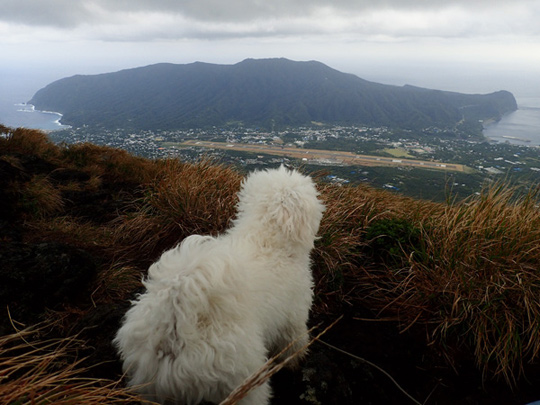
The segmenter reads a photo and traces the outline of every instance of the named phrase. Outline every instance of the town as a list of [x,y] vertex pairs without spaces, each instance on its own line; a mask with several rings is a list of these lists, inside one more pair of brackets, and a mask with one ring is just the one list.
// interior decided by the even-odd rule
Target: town
[[[495,181],[504,181],[519,187],[529,188],[540,180],[540,149],[534,146],[492,142],[477,136],[468,136],[464,133],[431,127],[420,131],[413,131],[383,127],[349,126],[331,126],[314,123],[311,127],[290,128],[279,131],[268,131],[263,129],[238,127],[165,131],[154,130],[134,131],[123,129],[112,130],[84,127],[52,132],[50,136],[54,142],[76,143],[87,142],[120,148],[137,155],[149,158],[177,158],[187,161],[195,161],[205,157],[226,164],[232,164],[245,171],[263,167],[270,167],[284,163],[302,165],[308,171],[324,171],[328,180],[340,183],[367,183],[415,197],[438,200],[448,199],[449,194],[463,198],[479,192],[489,183]],[[335,160],[296,158],[266,153],[264,149],[253,151],[243,151],[236,148],[202,147],[193,142],[188,145],[185,141],[201,141],[226,143],[230,145],[240,144],[274,146],[291,148],[349,152],[353,154],[392,158],[394,165],[348,164]],[[402,163],[412,159],[431,162],[443,162],[465,168],[463,170],[437,170],[433,168],[412,167]]]

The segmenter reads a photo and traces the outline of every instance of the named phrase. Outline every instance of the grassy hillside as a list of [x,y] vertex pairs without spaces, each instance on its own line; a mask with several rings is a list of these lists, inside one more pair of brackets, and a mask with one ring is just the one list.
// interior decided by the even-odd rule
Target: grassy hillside
[[[406,198],[365,186],[345,187],[319,182],[320,194],[327,207],[313,255],[316,301],[311,315],[316,334],[343,315],[342,319],[322,337],[325,342],[375,363],[392,375],[409,394],[421,403],[522,403],[540,398],[540,360],[540,216],[537,193],[519,196],[500,184],[464,202],[440,204]],[[236,193],[244,174],[208,161],[190,165],[176,160],[152,161],[132,156],[123,151],[89,144],[54,146],[41,131],[0,127],[0,287],[0,403],[112,403],[133,401],[133,395],[123,389],[120,366],[110,343],[130,300],[141,288],[140,277],[161,252],[193,233],[214,234],[224,231],[235,214]],[[306,365],[299,372],[278,372],[273,382],[277,403],[310,404],[316,399],[322,404],[406,403],[407,398],[386,376],[362,361],[315,342]]]

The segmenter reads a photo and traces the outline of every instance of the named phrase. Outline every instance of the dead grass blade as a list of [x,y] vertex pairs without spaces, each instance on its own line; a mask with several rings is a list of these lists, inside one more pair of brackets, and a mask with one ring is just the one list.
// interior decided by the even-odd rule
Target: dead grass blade
[[140,401],[139,397],[128,390],[119,386],[119,382],[102,379],[93,379],[80,377],[87,370],[84,365],[84,359],[76,359],[76,346],[82,345],[76,338],[52,339],[40,339],[40,328],[29,328],[0,338],[0,402],[7,404],[27,404],[46,403],[63,404],[88,403],[101,403],[114,404]]
[[[289,361],[290,361],[300,353],[302,353],[336,324],[341,320],[343,316],[341,316],[297,351],[281,361],[278,360],[281,356],[289,350],[296,341],[292,342],[279,353],[271,358],[256,372],[245,380],[243,384],[238,387],[225,399],[218,405],[233,405],[242,399],[253,389],[260,386],[270,379],[272,375],[273,375],[286,366]],[[308,333],[312,332],[318,326],[315,326],[308,331]]]
[[394,292],[397,297],[391,306],[400,307],[402,319],[412,322],[418,317],[418,310],[423,312],[422,318],[434,325],[433,338],[446,344],[456,340],[458,345],[471,344],[478,365],[485,373],[503,377],[511,385],[521,373],[525,362],[534,361],[540,351],[540,304],[537,298],[540,294],[540,275],[537,270],[540,259],[540,214],[537,191],[533,190],[529,194],[519,197],[513,189],[497,184],[480,195],[453,206],[448,206],[438,215],[426,219],[423,231],[426,253],[425,258],[411,257],[409,276],[396,284]]
[[158,163],[159,174],[147,189],[145,197],[138,201],[139,208],[137,213],[120,217],[114,237],[116,245],[120,246],[124,257],[150,257],[154,259],[164,250],[170,248],[191,234],[216,234],[224,231],[235,213],[236,193],[239,189],[242,176],[232,168],[216,165],[207,160],[194,164],[182,163],[176,160],[167,160]]

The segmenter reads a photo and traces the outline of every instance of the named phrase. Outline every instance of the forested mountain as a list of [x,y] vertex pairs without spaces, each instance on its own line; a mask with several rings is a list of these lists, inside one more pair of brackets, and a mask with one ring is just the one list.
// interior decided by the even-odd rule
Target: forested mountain
[[501,115],[518,108],[512,93],[504,91],[483,95],[469,95],[407,86],[399,87],[370,82],[353,75],[340,72],[316,61],[298,62],[282,59],[248,59],[233,65],[220,65],[197,62],[183,65],[160,64],[97,75],[83,76],[79,75],[59,80],[38,91],[29,102],[39,109],[59,112],[64,115],[62,122],[73,126],[96,125],[109,128],[160,129],[174,129],[243,124],[272,128],[305,125],[314,121],[331,124],[388,126],[414,129],[428,126],[453,127],[464,118],[473,122],[488,119],[499,119]]

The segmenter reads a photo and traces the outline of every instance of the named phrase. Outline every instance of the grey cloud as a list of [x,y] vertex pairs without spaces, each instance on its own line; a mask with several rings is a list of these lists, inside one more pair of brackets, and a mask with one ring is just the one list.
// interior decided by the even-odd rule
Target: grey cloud
[[0,0],[0,21],[26,25],[54,26],[64,28],[77,26],[81,23],[91,21],[95,18],[86,6],[87,3],[82,1],[62,0],[57,0],[53,1],[49,0],[40,1],[28,0]]
[[366,39],[373,38],[410,38],[427,37],[446,38],[507,35],[540,35],[540,27],[537,22],[540,11],[538,0],[515,0],[511,3],[496,0],[370,0],[135,0],[0,0],[0,23],[17,24],[30,28],[45,26],[60,29],[51,31],[57,36],[70,36],[92,40],[132,42],[146,42],[155,40],[260,38],[264,37],[287,38],[336,36],[335,38],[353,37]]
[[[500,6],[508,5],[508,1],[504,0],[396,0],[180,0],[118,0],[114,2],[107,0],[93,0],[105,9],[120,11],[127,11],[131,10],[175,13],[198,20],[207,21],[214,21],[243,22],[255,19],[308,16],[318,9],[330,9],[342,13],[379,10],[431,10],[459,6],[475,10],[488,8],[491,10]],[[533,4],[537,0],[514,0],[511,4],[515,6],[528,3]]]
[[[367,10],[437,9],[452,6],[460,6],[472,8],[492,8],[509,3],[502,0],[455,0],[451,2],[445,0],[276,0],[115,0],[0,0],[0,20],[31,25],[42,25],[68,27],[84,23],[98,22],[102,19],[113,18],[115,13],[141,12],[158,12],[175,14],[201,21],[244,22],[255,19],[307,16],[322,8],[326,8],[345,13]],[[534,3],[534,0],[513,0],[513,6],[523,3]]]

